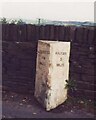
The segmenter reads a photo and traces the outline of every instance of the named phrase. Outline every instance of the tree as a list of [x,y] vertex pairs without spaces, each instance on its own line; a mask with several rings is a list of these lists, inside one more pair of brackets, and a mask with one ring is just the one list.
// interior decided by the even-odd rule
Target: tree
[[7,24],[8,22],[6,18],[4,17],[3,17],[0,22],[3,24]]
[[23,21],[21,20],[23,19],[19,19],[17,22],[17,24],[27,24]]
[[17,22],[17,20],[11,20],[10,24],[16,24]]

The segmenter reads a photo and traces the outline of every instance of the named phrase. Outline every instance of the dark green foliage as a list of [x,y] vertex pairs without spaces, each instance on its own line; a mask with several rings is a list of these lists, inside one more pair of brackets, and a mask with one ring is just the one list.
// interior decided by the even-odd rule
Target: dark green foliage
[[17,22],[17,24],[27,24],[21,19],[20,18]]
[[7,19],[3,17],[0,21],[2,24],[7,24],[8,23]]
[[76,90],[76,80],[73,80],[69,79],[71,80],[66,80],[66,84],[65,88],[67,89]]

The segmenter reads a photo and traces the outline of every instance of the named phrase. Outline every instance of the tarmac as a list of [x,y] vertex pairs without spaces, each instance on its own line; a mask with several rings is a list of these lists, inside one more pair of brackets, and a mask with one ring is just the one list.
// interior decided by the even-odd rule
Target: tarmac
[[48,112],[46,111],[45,110],[42,106],[42,105],[39,104],[36,99],[35,99],[33,94],[23,94],[17,93],[10,91],[3,91],[2,98],[2,118],[95,118],[94,107],[93,105],[88,103],[88,105],[85,101],[79,100],[77,100],[73,98],[69,99],[69,98],[61,105],[54,109]]

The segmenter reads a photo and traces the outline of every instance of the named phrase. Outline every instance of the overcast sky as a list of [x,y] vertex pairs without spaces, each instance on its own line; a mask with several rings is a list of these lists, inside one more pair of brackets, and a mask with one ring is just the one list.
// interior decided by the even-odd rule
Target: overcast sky
[[56,2],[50,2],[52,1],[48,2],[6,2],[8,1],[3,2],[0,5],[2,11],[0,11],[0,17],[14,18],[18,18],[31,19],[42,18],[51,20],[55,20],[72,21],[94,21],[94,2],[92,1],[87,1],[85,2],[81,0],[81,3],[80,1],[76,2],[77,1],[69,2],[57,2],[61,0],[59,0]]

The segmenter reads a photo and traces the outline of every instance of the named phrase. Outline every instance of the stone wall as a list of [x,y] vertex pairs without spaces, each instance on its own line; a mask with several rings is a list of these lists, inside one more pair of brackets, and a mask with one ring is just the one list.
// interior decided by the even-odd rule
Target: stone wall
[[[94,97],[94,93],[96,92],[94,89],[96,86],[95,80],[96,76],[95,70],[96,58],[96,49],[95,51],[96,38],[95,34],[96,32],[96,28],[94,31],[94,27],[82,27],[70,26],[66,27],[62,26],[54,26],[50,25],[44,26],[34,26],[30,25],[20,26],[19,27],[15,25],[6,25],[2,26],[2,39],[3,37],[2,46],[2,75],[3,81],[2,79],[4,89],[10,90],[23,93],[33,93],[34,91],[35,76],[36,62],[36,58],[37,44],[39,39],[59,40],[62,41],[70,41],[71,43],[70,65],[70,79],[75,80],[76,80],[76,90],[69,90],[69,94],[76,97],[84,97],[88,99],[93,99]],[[18,31],[19,28],[19,33]]]

